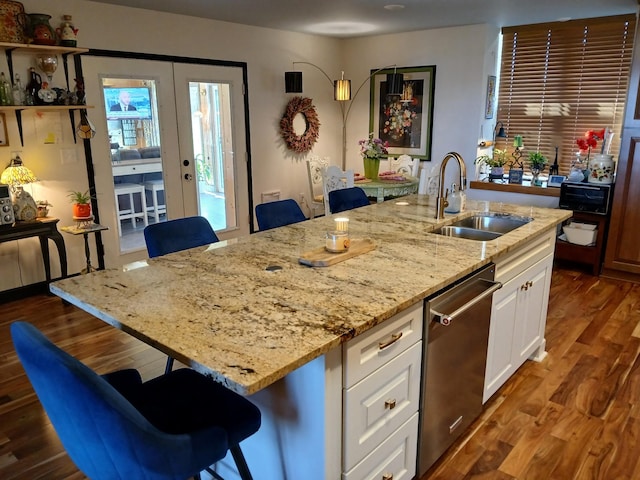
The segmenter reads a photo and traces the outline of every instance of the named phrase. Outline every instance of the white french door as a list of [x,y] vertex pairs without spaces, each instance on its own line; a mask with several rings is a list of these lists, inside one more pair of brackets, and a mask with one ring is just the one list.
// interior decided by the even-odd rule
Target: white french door
[[[95,106],[89,113],[97,133],[91,142],[100,220],[110,230],[103,233],[106,266],[112,267],[147,257],[142,231],[147,224],[170,219],[200,214],[208,218],[219,238],[226,239],[249,234],[249,202],[242,69],[237,67],[197,65],[151,60],[87,56],[82,58],[88,103]],[[122,106],[122,98],[131,99],[132,109]]]
[[197,213],[207,218],[220,238],[226,239],[249,234],[248,168],[247,164],[242,71],[240,68],[174,63],[175,98],[179,115],[184,115],[181,109],[186,109],[190,120],[178,122],[178,129],[185,211],[188,215]]

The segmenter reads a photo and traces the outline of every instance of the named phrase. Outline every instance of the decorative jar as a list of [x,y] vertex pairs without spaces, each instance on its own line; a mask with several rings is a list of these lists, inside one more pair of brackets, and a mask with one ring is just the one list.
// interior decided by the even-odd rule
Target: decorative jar
[[615,163],[613,160],[613,155],[605,154],[593,154],[589,163],[589,168],[588,183],[594,183],[609,184],[613,183],[613,179],[615,171]]

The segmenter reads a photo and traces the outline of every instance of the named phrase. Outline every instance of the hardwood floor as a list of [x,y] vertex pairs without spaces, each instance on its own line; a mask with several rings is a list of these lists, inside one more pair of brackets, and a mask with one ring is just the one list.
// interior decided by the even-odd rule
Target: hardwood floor
[[[489,479],[494,480],[527,479],[640,479],[640,285],[594,277],[581,271],[563,268],[554,270],[546,335],[548,355],[542,363],[527,362],[487,404],[484,412],[469,430],[421,480]],[[56,343],[100,373],[132,366],[138,368],[146,379],[162,373],[165,359],[162,354],[72,306],[64,305],[57,297],[40,296],[0,305],[0,479],[20,479],[84,479],[67,456],[40,405],[14,353],[9,333],[9,324],[17,318],[31,321]],[[254,467],[256,480],[261,480],[259,469]]]

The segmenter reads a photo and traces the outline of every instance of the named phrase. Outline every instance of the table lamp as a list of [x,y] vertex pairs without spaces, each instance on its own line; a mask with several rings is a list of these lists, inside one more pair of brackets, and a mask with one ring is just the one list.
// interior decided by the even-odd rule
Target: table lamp
[[0,183],[9,185],[12,193],[12,200],[15,219],[19,221],[34,220],[37,215],[37,208],[36,203],[32,196],[23,189],[23,185],[37,181],[37,179],[31,170],[23,165],[21,158],[17,155],[10,163],[0,176]]

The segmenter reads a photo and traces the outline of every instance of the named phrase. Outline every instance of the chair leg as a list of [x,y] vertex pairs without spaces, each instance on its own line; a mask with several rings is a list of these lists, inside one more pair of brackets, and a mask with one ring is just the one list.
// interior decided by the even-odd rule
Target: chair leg
[[233,457],[237,467],[239,473],[242,480],[254,480],[250,472],[244,456],[241,450],[239,444],[230,448]]
[[174,360],[172,357],[168,357],[165,369],[165,375],[170,373],[172,371]]

